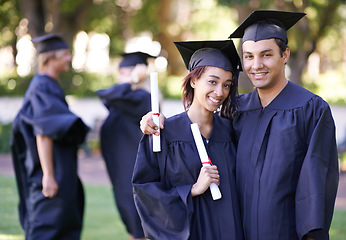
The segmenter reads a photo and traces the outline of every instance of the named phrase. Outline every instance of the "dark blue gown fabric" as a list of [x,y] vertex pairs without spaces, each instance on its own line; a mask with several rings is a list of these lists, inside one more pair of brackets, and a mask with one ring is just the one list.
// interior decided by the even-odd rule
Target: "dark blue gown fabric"
[[235,145],[231,135],[232,131],[230,121],[215,115],[211,136],[208,143],[203,139],[209,156],[214,165],[217,165],[220,177],[220,190],[223,198],[213,201],[209,188],[204,194],[195,197],[191,196],[190,191],[192,186],[197,180],[202,166],[190,127],[191,122],[186,112],[184,112],[165,120],[165,127],[161,132],[161,152],[155,154],[152,149],[152,136],[144,136],[141,141],[133,176],[133,181],[135,201],[147,238],[164,240],[168,239],[212,240],[234,239],[239,240],[243,239],[238,200],[236,192],[235,173]]
[[143,115],[150,111],[150,93],[141,89],[135,90],[131,90],[131,85],[126,83],[115,85],[108,89],[104,90],[100,90],[96,92],[99,96],[109,111],[109,115],[103,124],[101,130],[101,148],[103,157],[106,163],[108,173],[113,186],[114,195],[119,212],[128,232],[132,234],[135,238],[143,238],[144,234],[141,226],[141,222],[134,204],[133,197],[131,179],[140,140],[143,135],[139,127],[139,123]]
[[316,95],[299,86],[289,82],[279,95],[266,107],[262,110],[257,90],[239,97],[239,111],[233,122],[238,141],[237,154],[237,183],[246,240],[293,240],[300,239],[309,232],[316,239],[329,239],[328,231],[331,223],[338,183],[338,161],[335,134],[335,127],[330,108],[326,102]]
[[[56,81],[45,75],[35,75],[25,95],[23,105],[13,123],[13,128],[11,144],[13,161],[20,199],[19,212],[20,221],[25,231],[26,240],[55,239],[80,239],[84,206],[84,195],[82,185],[77,174],[77,154],[78,146],[84,141],[88,128],[81,119],[70,112],[62,89]],[[59,187],[57,196],[51,199],[45,197],[42,193],[42,171],[37,151],[36,134],[46,135],[53,139],[53,157],[55,177]]]

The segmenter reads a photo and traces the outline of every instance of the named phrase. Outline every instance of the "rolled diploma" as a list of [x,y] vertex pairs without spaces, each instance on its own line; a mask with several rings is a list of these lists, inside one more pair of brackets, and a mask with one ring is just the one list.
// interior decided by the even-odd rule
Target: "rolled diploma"
[[[158,73],[156,72],[151,72],[150,74],[151,94],[151,101],[152,111],[153,115],[152,116],[154,123],[158,126],[160,126],[159,123],[159,107],[158,88]],[[160,136],[153,135],[153,152],[159,152],[161,151],[160,140]],[[160,131],[160,127],[158,129],[159,133]]]
[[[203,142],[199,128],[197,123],[192,123],[191,126],[191,128],[194,138],[197,148],[202,164],[206,164],[206,162],[209,162],[209,158]],[[221,198],[222,196],[217,184],[213,183],[210,184],[210,189],[212,196],[213,200],[217,200]]]

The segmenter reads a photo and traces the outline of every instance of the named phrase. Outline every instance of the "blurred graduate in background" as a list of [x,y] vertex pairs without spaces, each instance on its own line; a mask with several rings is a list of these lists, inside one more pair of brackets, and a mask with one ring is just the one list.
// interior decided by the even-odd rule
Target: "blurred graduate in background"
[[100,134],[101,148],[102,154],[106,164],[108,173],[113,187],[114,195],[117,207],[131,239],[144,239],[144,234],[141,226],[141,222],[134,204],[132,190],[131,179],[136,157],[139,142],[142,136],[139,125],[142,116],[151,109],[150,83],[147,70],[148,66],[147,59],[155,57],[141,52],[123,54],[123,59],[120,63],[119,68],[118,84],[104,90],[100,90],[96,92],[109,111],[109,114],[102,126]]
[[19,215],[21,224],[25,232],[25,239],[29,240],[46,239],[79,239],[82,227],[84,206],[84,195],[82,185],[77,174],[77,153],[79,145],[84,142],[88,129],[81,119],[71,112],[65,99],[65,95],[58,81],[60,74],[69,70],[71,58],[69,47],[59,34],[53,34],[31,39],[37,44],[39,71],[33,78],[25,94],[23,104],[13,123],[11,143],[12,155],[19,195]]

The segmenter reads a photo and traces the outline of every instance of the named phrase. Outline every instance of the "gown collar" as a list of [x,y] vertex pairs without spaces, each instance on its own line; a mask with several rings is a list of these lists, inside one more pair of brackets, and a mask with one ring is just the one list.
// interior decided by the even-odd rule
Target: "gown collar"
[[[312,98],[312,97],[316,95],[307,90],[289,81],[283,89],[264,109],[283,110],[289,110],[295,108],[300,107]],[[238,109],[241,111],[248,111],[262,109],[262,107],[258,93],[257,89],[254,89],[253,91],[247,94],[241,95],[238,100]]]

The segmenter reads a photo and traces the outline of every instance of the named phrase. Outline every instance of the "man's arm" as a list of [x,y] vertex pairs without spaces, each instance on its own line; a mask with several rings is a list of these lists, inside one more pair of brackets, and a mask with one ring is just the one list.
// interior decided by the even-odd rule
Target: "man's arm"
[[[143,116],[140,122],[140,127],[143,133],[147,135],[151,135],[154,134],[157,136],[159,136],[158,126],[153,122],[152,116],[152,112],[148,112],[147,114]],[[165,116],[161,113],[159,117],[160,125],[160,129],[163,129],[164,127]]]
[[43,174],[42,181],[42,191],[43,195],[49,198],[51,198],[55,197],[58,191],[58,185],[55,179],[54,171],[53,154],[53,141],[50,137],[42,135],[38,135],[36,136],[37,148]]

